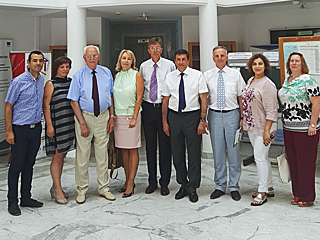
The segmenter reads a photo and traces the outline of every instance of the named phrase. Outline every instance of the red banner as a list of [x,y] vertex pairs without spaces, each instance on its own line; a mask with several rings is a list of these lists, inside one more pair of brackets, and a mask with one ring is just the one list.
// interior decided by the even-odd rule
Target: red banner
[[10,60],[12,71],[12,77],[15,78],[21,74],[25,72],[26,68],[25,55],[25,53],[10,53]]

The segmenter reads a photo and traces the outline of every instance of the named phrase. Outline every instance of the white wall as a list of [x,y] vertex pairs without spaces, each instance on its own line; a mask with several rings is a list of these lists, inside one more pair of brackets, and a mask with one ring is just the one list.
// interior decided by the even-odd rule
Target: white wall
[[187,50],[188,50],[188,42],[199,42],[199,17],[197,16],[182,16],[182,41],[183,45],[182,47]]
[[[67,19],[65,18],[54,18],[56,19],[52,19],[52,30],[51,45],[67,45]],[[99,44],[100,47],[101,45],[101,18],[97,17],[90,17],[88,18],[87,19],[87,40],[88,44]]]
[[13,51],[27,51],[34,50],[34,17],[20,16],[13,16],[5,14],[0,14],[0,38],[11,38],[13,41]]

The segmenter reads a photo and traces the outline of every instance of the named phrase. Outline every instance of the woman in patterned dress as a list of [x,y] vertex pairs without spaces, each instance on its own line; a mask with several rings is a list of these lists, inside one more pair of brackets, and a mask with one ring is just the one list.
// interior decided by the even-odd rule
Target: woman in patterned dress
[[308,75],[309,70],[305,60],[301,53],[293,52],[289,56],[286,66],[289,77],[284,82],[278,94],[282,105],[282,114],[281,118],[283,123],[284,141],[287,157],[290,167],[293,197],[291,204],[301,207],[306,207],[312,205],[315,199],[315,171],[319,138],[319,131],[320,125],[319,116],[320,98],[319,85],[312,76]]
[[252,56],[248,62],[248,67],[249,71],[253,72],[254,76],[248,80],[247,85],[243,91],[242,95],[243,111],[243,125],[244,131],[248,131],[249,138],[254,150],[254,156],[257,168],[258,178],[258,192],[252,195],[254,199],[250,202],[252,206],[261,206],[267,201],[267,197],[273,197],[274,193],[271,175],[271,165],[268,158],[268,155],[271,142],[275,135],[275,131],[270,129],[276,129],[277,121],[277,90],[275,84],[266,76],[270,70],[270,66],[269,62],[265,56],[261,54],[257,54]]
[[52,157],[52,161],[50,166],[50,170],[53,181],[53,184],[50,190],[51,196],[59,204],[66,204],[68,196],[63,190],[61,184],[61,178],[63,167],[65,157],[68,151],[73,150],[75,146],[74,115],[70,102],[66,97],[72,79],[67,77],[71,66],[71,61],[69,58],[61,56],[56,59],[53,64],[53,75],[54,77],[45,84],[43,102],[43,109],[46,126],[46,134],[45,138],[46,148],[46,155]]

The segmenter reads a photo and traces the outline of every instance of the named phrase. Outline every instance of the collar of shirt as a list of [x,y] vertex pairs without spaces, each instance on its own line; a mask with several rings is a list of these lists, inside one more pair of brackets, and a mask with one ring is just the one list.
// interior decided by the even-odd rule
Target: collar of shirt
[[[190,73],[191,70],[188,66],[183,72],[185,76],[188,76]],[[176,72],[177,76],[178,78],[181,73],[178,69],[177,69],[177,74]]]
[[159,60],[159,61],[155,63],[151,58],[151,63],[150,61],[151,65],[150,63],[152,69],[154,66],[154,64],[157,64],[158,67],[161,68],[162,60],[161,56]]
[[219,68],[215,66],[215,71],[218,75],[219,73],[219,71],[222,70],[222,72],[227,73],[228,69],[228,66],[226,66],[222,69],[219,69]]

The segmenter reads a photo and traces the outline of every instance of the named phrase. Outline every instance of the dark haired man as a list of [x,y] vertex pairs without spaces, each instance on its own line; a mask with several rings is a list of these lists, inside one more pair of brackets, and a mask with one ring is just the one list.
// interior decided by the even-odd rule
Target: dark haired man
[[148,180],[149,184],[145,191],[146,195],[152,193],[158,188],[157,183],[157,136],[159,140],[159,159],[160,177],[159,182],[161,186],[161,195],[165,196],[169,194],[169,190],[168,186],[170,181],[171,173],[171,153],[170,138],[163,132],[162,121],[162,114],[161,110],[162,104],[162,92],[164,84],[164,80],[167,74],[175,70],[175,66],[173,62],[161,57],[161,54],[163,50],[162,45],[162,41],[160,37],[150,38],[148,45],[148,51],[151,57],[151,58],[141,64],[140,71],[143,77],[145,87],[142,108],[143,106],[142,117],[142,122],[145,134],[146,142],[146,147],[148,170],[149,176]]
[[11,162],[8,173],[8,210],[10,214],[17,216],[21,214],[20,208],[18,206],[18,180],[21,172],[21,193],[20,206],[27,207],[42,207],[43,203],[31,198],[31,187],[33,172],[33,167],[35,163],[36,156],[40,146],[41,134],[42,128],[41,124],[42,110],[42,101],[44,90],[44,79],[40,72],[43,66],[44,58],[43,54],[39,51],[34,51],[29,54],[28,61],[28,69],[23,73],[12,80],[9,86],[5,103],[6,140],[11,146]]
[[[207,134],[208,124],[206,120],[207,104],[207,86],[203,74],[199,71],[188,67],[189,61],[189,55],[186,50],[180,49],[175,54],[175,63],[178,69],[168,74],[165,81],[165,86],[163,92],[163,104],[162,108],[163,116],[163,128],[165,133],[171,137],[171,145],[173,156],[173,160],[176,171],[176,177],[177,181],[181,186],[174,198],[178,200],[188,195],[191,202],[198,202],[198,196],[195,189],[200,186],[201,174],[201,134]],[[186,147],[188,154],[188,169],[186,165]],[[200,96],[201,104],[198,101]]]

